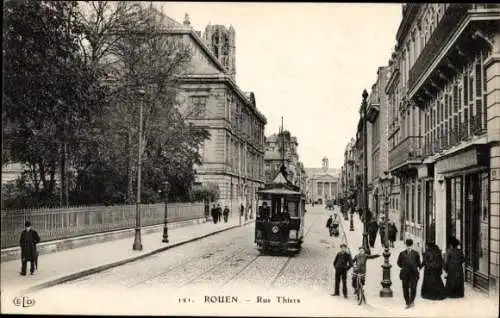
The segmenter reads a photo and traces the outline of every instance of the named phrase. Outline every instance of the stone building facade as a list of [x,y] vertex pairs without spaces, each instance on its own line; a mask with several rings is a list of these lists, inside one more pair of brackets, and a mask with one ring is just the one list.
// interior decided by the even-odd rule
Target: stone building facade
[[404,218],[404,233],[406,237],[412,237],[421,247],[425,241],[434,241],[445,251],[447,247],[448,237],[455,236],[460,240],[465,257],[466,281],[482,290],[498,292],[500,215],[500,94],[500,6],[496,4],[408,4],[403,6],[403,18],[397,33],[397,45],[391,59],[391,77],[386,89],[391,107],[389,122],[389,164],[391,172],[400,178],[400,211]]
[[170,28],[170,32],[178,35],[193,49],[189,70],[178,79],[176,103],[188,120],[198,126],[206,128],[211,134],[210,139],[201,147],[202,165],[196,168],[196,183],[201,184],[213,183],[219,186],[221,203],[230,206],[233,211],[237,211],[240,204],[255,207],[256,191],[264,185],[264,129],[266,122],[265,116],[257,109],[255,95],[241,90],[235,82],[235,32],[232,27],[228,28],[220,25],[208,25],[203,35],[192,28],[187,15],[184,23]]
[[307,176],[306,185],[306,196],[308,201],[325,203],[326,200],[335,199],[340,197],[341,190],[340,175],[340,169],[330,168],[328,158],[324,157],[322,160],[322,168],[304,168]]
[[[285,165],[287,169],[287,179],[295,185],[299,186],[301,190],[305,190],[305,173],[303,164],[299,161],[298,146],[298,142],[297,138],[291,135],[290,132],[285,130],[283,133],[273,134],[266,138],[266,151],[264,157],[264,162],[265,178],[266,182],[270,182],[277,176],[283,161],[283,155],[284,157]],[[284,145],[284,153],[282,153],[282,148]]]
[[[368,180],[370,190],[369,205],[372,212],[377,216],[381,213],[384,213],[384,199],[383,192],[380,186],[380,178],[384,176],[384,172],[388,170],[388,140],[387,135],[388,109],[387,96],[385,93],[385,87],[388,79],[389,71],[389,67],[379,67],[375,84],[373,84],[368,100],[367,118],[371,125],[371,131],[369,135],[371,136],[371,155],[369,165],[369,176],[372,177]],[[389,217],[394,221],[394,213]]]

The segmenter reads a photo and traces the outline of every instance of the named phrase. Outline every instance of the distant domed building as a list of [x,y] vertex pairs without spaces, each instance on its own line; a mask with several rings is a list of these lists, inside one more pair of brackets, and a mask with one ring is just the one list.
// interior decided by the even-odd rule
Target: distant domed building
[[306,194],[308,202],[317,202],[321,204],[325,203],[326,200],[334,199],[338,198],[341,191],[339,181],[339,169],[329,167],[329,161],[327,157],[322,158],[322,164],[321,168],[305,168],[306,176]]

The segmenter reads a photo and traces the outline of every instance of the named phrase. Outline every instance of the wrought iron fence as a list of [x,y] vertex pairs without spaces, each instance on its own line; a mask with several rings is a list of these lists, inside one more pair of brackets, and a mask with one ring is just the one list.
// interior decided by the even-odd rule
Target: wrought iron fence
[[[129,229],[135,227],[136,209],[135,205],[120,205],[116,206],[88,206],[78,207],[7,210],[1,211],[1,248],[13,247],[18,245],[19,236],[26,220],[30,220],[33,226],[41,236],[42,241],[48,241],[124,229]],[[176,222],[190,220],[204,217],[204,203],[168,203],[168,222]],[[144,204],[140,205],[141,215],[141,226],[149,226],[164,223],[164,203],[159,204]]]

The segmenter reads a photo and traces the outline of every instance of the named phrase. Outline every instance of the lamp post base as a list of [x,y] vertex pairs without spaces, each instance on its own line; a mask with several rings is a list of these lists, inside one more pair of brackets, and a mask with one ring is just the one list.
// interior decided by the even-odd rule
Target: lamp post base
[[133,250],[136,251],[141,251],[143,248],[141,240],[141,229],[139,228],[135,228],[135,234],[133,246]]
[[389,248],[386,246],[384,251],[383,254],[384,260],[384,264],[381,266],[383,270],[383,278],[381,282],[382,288],[379,293],[380,297],[384,298],[388,298],[393,297],[393,292],[391,288],[390,287],[392,284],[390,276],[391,276],[391,273],[390,273],[392,265],[389,262],[389,258],[391,255]]
[[169,243],[168,234],[168,228],[167,224],[165,224],[163,230],[163,235],[162,242],[165,243]]

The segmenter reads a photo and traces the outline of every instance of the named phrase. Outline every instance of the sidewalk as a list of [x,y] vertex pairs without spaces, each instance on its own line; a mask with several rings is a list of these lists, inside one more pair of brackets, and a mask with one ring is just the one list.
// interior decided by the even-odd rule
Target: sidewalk
[[[39,261],[40,270],[31,275],[20,276],[20,259],[1,263],[1,292],[26,292],[49,287],[128,263],[166,250],[171,248],[238,227],[240,222],[238,217],[233,217],[226,223],[214,224],[210,222],[188,226],[169,229],[169,243],[162,243],[162,228],[155,232],[142,235],[143,251],[133,251],[132,247],[134,239],[133,237],[100,243],[40,256]],[[246,221],[242,218],[242,225],[250,224],[253,220]]]
[[[381,254],[379,258],[368,260],[367,265],[366,283],[365,288],[368,304],[376,308],[385,310],[396,316],[429,317],[497,317],[498,313],[498,299],[489,297],[487,295],[473,289],[469,284],[465,283],[465,297],[461,299],[447,299],[440,301],[433,301],[421,298],[420,294],[423,277],[423,269],[421,270],[417,288],[417,293],[415,301],[415,307],[406,310],[401,281],[399,277],[400,268],[396,264],[399,253],[405,248],[404,241],[395,241],[395,248],[391,248],[391,255],[389,261],[392,266],[391,271],[391,275],[393,298],[381,298],[378,293],[382,287],[381,283],[382,277],[382,268],[381,266],[384,262],[383,249],[380,243],[380,237],[378,234],[375,245],[370,254]],[[362,245],[362,239],[363,225],[356,213],[354,216],[354,231],[349,231],[350,221],[342,220],[342,226],[345,233],[346,240],[353,257],[357,252],[358,248]],[[350,285],[351,278],[349,274],[348,280]]]

